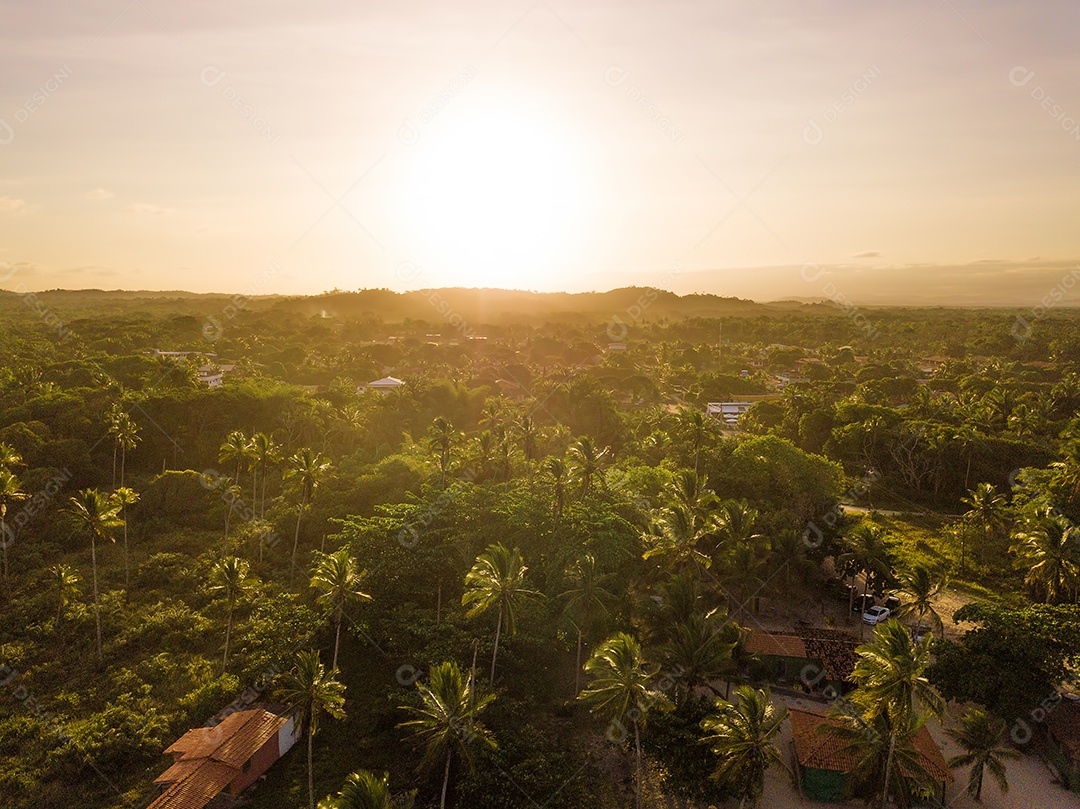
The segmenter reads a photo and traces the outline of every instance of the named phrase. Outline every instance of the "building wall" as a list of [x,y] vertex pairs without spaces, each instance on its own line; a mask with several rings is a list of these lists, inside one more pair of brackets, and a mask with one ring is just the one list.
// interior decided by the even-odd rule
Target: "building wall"
[[280,756],[278,745],[278,736],[274,735],[251,757],[251,763],[247,771],[239,773],[229,785],[228,790],[232,795],[237,795],[252,784],[274,764]]
[[847,777],[844,773],[807,767],[801,767],[802,788],[806,797],[812,800],[827,802],[838,802],[844,800]]

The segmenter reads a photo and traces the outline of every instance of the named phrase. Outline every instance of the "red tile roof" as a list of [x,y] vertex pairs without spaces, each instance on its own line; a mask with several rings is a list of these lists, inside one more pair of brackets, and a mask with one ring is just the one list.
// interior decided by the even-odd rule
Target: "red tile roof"
[[807,651],[803,640],[797,636],[765,633],[751,629],[745,641],[745,648],[748,653],[804,659],[807,659]]
[[209,802],[232,782],[247,761],[278,733],[288,721],[288,717],[279,712],[273,712],[262,706],[254,706],[249,709],[231,714],[215,727],[190,729],[164,752],[175,756],[175,763],[156,779],[154,783],[170,785],[146,809],[203,809]]
[[[789,717],[792,727],[796,757],[800,766],[845,773],[852,771],[856,764],[856,756],[849,750],[844,750],[845,742],[831,733],[819,731],[822,726],[829,725],[838,726],[837,721],[822,714],[789,708]],[[953,777],[940,750],[924,725],[914,736],[914,745],[925,768],[938,781],[952,781]]]

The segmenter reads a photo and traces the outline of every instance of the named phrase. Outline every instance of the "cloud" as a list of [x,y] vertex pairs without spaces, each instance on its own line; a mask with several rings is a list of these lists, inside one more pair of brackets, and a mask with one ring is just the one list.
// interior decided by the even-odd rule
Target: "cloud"
[[133,203],[125,207],[125,211],[138,215],[163,215],[171,212],[171,209],[153,204],[143,203]]
[[3,196],[0,196],[0,213],[14,213],[24,211],[26,207],[25,201],[21,199]]
[[85,194],[86,199],[96,201],[104,200],[112,198],[114,196],[113,192],[107,190],[103,188],[97,188],[90,191]]
[[867,251],[858,253],[853,256],[855,258],[874,258],[881,257],[882,253],[878,251]]

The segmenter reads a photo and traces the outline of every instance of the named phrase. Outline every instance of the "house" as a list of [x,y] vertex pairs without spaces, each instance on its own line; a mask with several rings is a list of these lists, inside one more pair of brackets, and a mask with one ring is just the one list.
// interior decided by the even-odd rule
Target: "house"
[[785,682],[800,683],[806,689],[818,691],[831,687],[837,695],[851,689],[850,677],[857,658],[856,649],[861,642],[858,638],[842,630],[823,628],[804,628],[793,634],[774,634],[751,629],[744,640],[745,650],[760,659],[770,678]]
[[1048,758],[1060,775],[1066,786],[1073,792],[1080,792],[1080,700],[1073,694],[1066,694],[1059,702],[1046,709],[1047,748]]
[[250,786],[293,746],[299,736],[299,727],[282,706],[254,705],[247,709],[230,714],[216,726],[191,729],[164,751],[174,757],[174,763],[154,781],[164,790],[146,809],[198,809],[231,805],[231,800]]
[[740,417],[752,406],[753,402],[738,401],[733,402],[713,402],[707,403],[706,410],[706,415],[720,419],[726,426],[736,426]]
[[365,389],[372,390],[381,393],[386,393],[392,390],[402,387],[406,383],[401,380],[391,376],[388,376],[383,378],[366,384]]
[[[844,800],[848,776],[857,763],[854,752],[842,750],[845,743],[823,730],[823,726],[839,724],[836,720],[819,713],[790,708],[788,714],[793,733],[792,745],[795,771],[800,790],[805,797],[813,801],[834,802]],[[920,727],[913,740],[920,762],[941,788],[937,797],[943,801],[947,784],[954,779],[939,748],[925,725]]]

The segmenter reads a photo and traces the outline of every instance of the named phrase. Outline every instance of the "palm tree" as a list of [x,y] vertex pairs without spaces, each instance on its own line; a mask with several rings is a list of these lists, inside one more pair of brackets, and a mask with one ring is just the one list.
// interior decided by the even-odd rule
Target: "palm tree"
[[1046,513],[1032,519],[1026,529],[1015,536],[1014,551],[1028,571],[1024,581],[1035,597],[1048,604],[1059,604],[1065,602],[1075,602],[1080,591],[1080,529],[1062,515]]
[[721,502],[714,492],[708,488],[706,477],[688,469],[680,469],[674,475],[672,480],[666,487],[666,492],[671,501],[684,506],[691,510],[699,520],[704,520],[709,510]]
[[570,478],[569,467],[563,458],[552,457],[547,459],[544,469],[547,477],[551,484],[553,501],[552,512],[554,523],[558,526],[564,510]]
[[4,465],[0,470],[0,550],[2,550],[2,575],[6,592],[8,576],[8,547],[12,543],[6,519],[9,506],[13,504],[27,499],[30,495],[22,489],[19,479]]
[[714,518],[717,541],[716,552],[731,551],[761,537],[753,531],[760,517],[758,510],[754,509],[744,500],[729,500],[721,501]]
[[[996,490],[992,484],[983,482],[969,491],[967,496],[961,498],[961,502],[969,507],[963,518],[965,523],[977,529],[982,533],[985,544],[1001,533],[1007,522],[1008,499]],[[964,575],[966,568],[966,557],[964,545],[961,546],[961,575]]]
[[307,740],[307,756],[309,809],[315,809],[312,762],[313,738],[317,731],[319,717],[324,713],[335,719],[345,718],[344,699],[345,685],[337,680],[336,669],[325,670],[316,649],[296,652],[293,668],[283,676],[283,680],[276,697],[295,711]]
[[698,569],[711,567],[712,557],[700,548],[703,540],[715,532],[715,523],[710,519],[700,520],[687,505],[675,504],[662,510],[642,538],[646,548],[642,557],[648,559],[655,556],[667,557],[672,570],[681,571],[696,565]]
[[699,687],[705,687],[720,695],[711,682],[721,678],[730,680],[735,673],[733,655],[740,633],[737,625],[727,620],[726,615],[714,612],[704,616],[696,612],[673,627],[671,640],[659,648],[658,653],[666,668],[679,672],[676,695],[679,700],[691,697]]
[[229,483],[227,478],[220,481],[218,487],[225,506],[225,513],[224,530],[222,552],[222,558],[226,557],[228,550],[229,528],[231,519],[231,515],[235,509],[238,501],[242,494],[241,488],[234,483]]
[[943,622],[931,601],[947,587],[947,579],[943,576],[936,576],[925,565],[919,565],[908,571],[904,571],[897,575],[900,591],[908,596],[908,601],[898,608],[895,614],[898,618],[914,614],[920,623],[928,621],[930,627],[938,637],[943,637]]
[[252,460],[258,467],[258,472],[261,483],[261,494],[259,502],[259,516],[263,517],[265,513],[265,503],[267,472],[267,466],[278,461],[278,447],[270,436],[261,432],[253,434],[250,444],[250,451]]
[[591,631],[610,614],[608,607],[614,597],[604,586],[605,579],[610,577],[598,575],[594,556],[588,554],[576,562],[572,571],[573,587],[559,595],[559,599],[566,599],[563,610],[564,615],[570,617],[577,633],[577,652],[575,672],[575,696],[580,690],[580,676],[582,665],[583,634],[587,631]]
[[105,421],[108,433],[113,436],[114,440],[112,463],[112,473],[111,486],[116,487],[117,458],[119,450],[119,441],[117,438],[117,432],[121,429],[120,424],[121,418],[126,415],[119,402],[114,402],[105,413]]
[[453,454],[453,446],[458,434],[449,420],[439,416],[434,419],[431,426],[431,444],[437,452],[441,488],[445,488]]
[[22,465],[22,458],[20,453],[15,449],[9,445],[4,443],[0,443],[0,467],[9,469],[15,466]]
[[664,693],[650,686],[660,666],[647,663],[643,658],[641,647],[637,639],[627,633],[619,632],[597,647],[584,668],[591,678],[589,686],[578,695],[578,699],[590,704],[593,712],[610,720],[609,739],[614,728],[620,737],[625,729],[624,721],[631,721],[635,746],[635,807],[641,809],[642,793],[642,757],[640,739],[640,727],[645,723],[649,711],[654,708],[663,709],[670,707],[670,702]]
[[491,666],[490,682],[494,684],[496,660],[502,628],[505,623],[509,635],[516,635],[516,613],[519,602],[534,598],[542,598],[542,594],[525,586],[526,567],[517,548],[509,550],[501,544],[488,546],[486,551],[478,556],[474,565],[465,576],[465,591],[462,596],[462,606],[471,606],[465,617],[472,618],[487,612],[492,606],[498,609],[498,617]]
[[[829,712],[833,722],[819,726],[818,732],[833,737],[838,754],[852,756],[856,762],[848,777],[846,789],[849,794],[865,794],[868,804],[880,809],[890,806],[896,809],[907,809],[937,789],[937,783],[914,744],[914,737],[927,720],[928,716],[879,714],[869,717],[838,704]],[[898,770],[903,777],[891,778],[891,770]]]
[[115,422],[110,425],[110,430],[113,434],[116,443],[120,449],[120,486],[124,488],[125,480],[126,452],[136,447],[140,439],[138,427],[126,412],[118,411]]
[[309,448],[304,448],[289,458],[290,467],[285,474],[285,479],[294,483],[294,487],[302,497],[299,505],[291,559],[290,580],[293,576],[296,568],[296,558],[301,520],[303,514],[308,507],[325,473],[330,468],[330,462],[323,459],[322,455]]
[[538,453],[538,441],[539,431],[535,423],[529,415],[525,415],[517,422],[516,426],[522,441],[522,449],[526,465],[528,484],[532,484],[533,465]]
[[[850,574],[854,585],[859,573],[864,573],[866,586],[870,587],[877,583],[886,582],[892,577],[892,562],[884,531],[877,527],[864,522],[856,526],[845,539],[846,550],[837,557],[837,566]],[[849,593],[849,611],[854,607],[854,588]]]
[[389,774],[384,772],[381,777],[367,770],[359,770],[348,775],[341,789],[336,796],[326,798],[319,802],[317,809],[412,809],[415,801],[415,790],[392,797],[389,786]]
[[75,568],[65,564],[58,564],[50,567],[48,571],[51,580],[56,589],[57,599],[57,611],[55,627],[58,632],[64,612],[74,598],[78,597],[81,578]]
[[575,441],[569,449],[568,453],[571,460],[571,478],[580,483],[582,497],[587,497],[591,492],[594,480],[601,472],[604,464],[610,452],[608,448],[598,450],[591,438],[587,436],[582,436]]
[[754,544],[747,543],[735,546],[734,551],[727,557],[725,571],[721,579],[723,586],[733,591],[737,596],[725,591],[729,610],[736,613],[741,612],[749,616],[748,608],[752,603],[753,613],[757,612],[759,605],[759,595],[767,581],[764,577],[766,561],[758,547]]
[[698,473],[700,465],[700,452],[711,424],[709,419],[701,410],[684,408],[678,412],[678,419],[680,424],[689,436],[694,462],[693,473]]
[[959,725],[955,728],[947,729],[946,733],[963,748],[965,752],[951,758],[948,763],[951,768],[971,766],[967,787],[967,791],[977,801],[981,800],[984,771],[988,770],[1003,793],[1009,790],[1006,776],[1005,759],[1017,759],[1020,754],[1006,745],[1007,727],[1005,722],[981,709],[971,708],[961,716]]
[[916,644],[907,630],[899,621],[891,619],[879,627],[873,640],[856,649],[858,657],[850,679],[858,686],[851,700],[864,709],[866,721],[871,722],[884,715],[892,736],[883,774],[882,795],[889,795],[890,783],[895,757],[895,747],[900,734],[911,728],[915,722],[915,700],[919,701],[932,714],[939,716],[944,712],[944,702],[931,686],[924,673],[930,661],[930,643]]
[[342,547],[332,553],[327,554],[316,552],[316,560],[312,571],[311,586],[320,592],[316,601],[321,606],[330,610],[335,624],[335,638],[332,668],[336,669],[337,665],[341,627],[343,622],[345,605],[350,601],[371,601],[372,597],[358,588],[366,572],[360,573],[357,568],[357,560],[349,555],[348,547]]
[[769,692],[744,685],[736,689],[737,704],[716,699],[714,712],[702,720],[701,725],[706,734],[701,740],[709,745],[720,760],[712,776],[740,800],[740,807],[758,805],[763,792],[765,775],[770,766],[778,766],[790,774],[777,746],[776,738],[787,715],[786,707],[772,705]]
[[790,602],[797,590],[807,584],[818,570],[817,564],[807,556],[807,545],[800,531],[792,529],[786,529],[771,535],[769,539],[768,565],[774,572],[771,578],[777,596]]
[[111,494],[111,501],[120,507],[120,516],[123,523],[123,536],[125,579],[125,588],[130,587],[129,556],[128,533],[128,522],[126,518],[126,507],[139,501],[139,494],[132,489],[123,485]]
[[230,644],[233,616],[237,601],[250,590],[253,582],[248,576],[251,565],[245,560],[232,556],[218,561],[213,567],[210,574],[210,593],[220,593],[226,600],[228,604],[227,626],[221,674],[225,674]]
[[70,505],[65,513],[74,530],[89,537],[91,543],[97,655],[99,662],[103,659],[102,652],[101,625],[96,562],[96,545],[98,541],[115,542],[112,532],[123,524],[119,514],[120,506],[98,489],[83,489],[69,499]]
[[456,754],[472,767],[472,747],[479,743],[491,748],[497,747],[492,734],[477,719],[495,698],[494,693],[476,694],[476,684],[471,677],[466,679],[456,662],[448,661],[433,666],[429,673],[428,683],[416,682],[421,698],[421,707],[401,706],[417,717],[398,726],[412,728],[425,743],[425,754],[422,764],[423,768],[431,768],[444,761],[440,809],[445,809],[452,760]]
[[236,463],[236,469],[233,480],[234,484],[239,485],[239,481],[242,465],[250,459],[251,450],[249,440],[242,431],[234,430],[228,434],[219,449],[219,463]]

